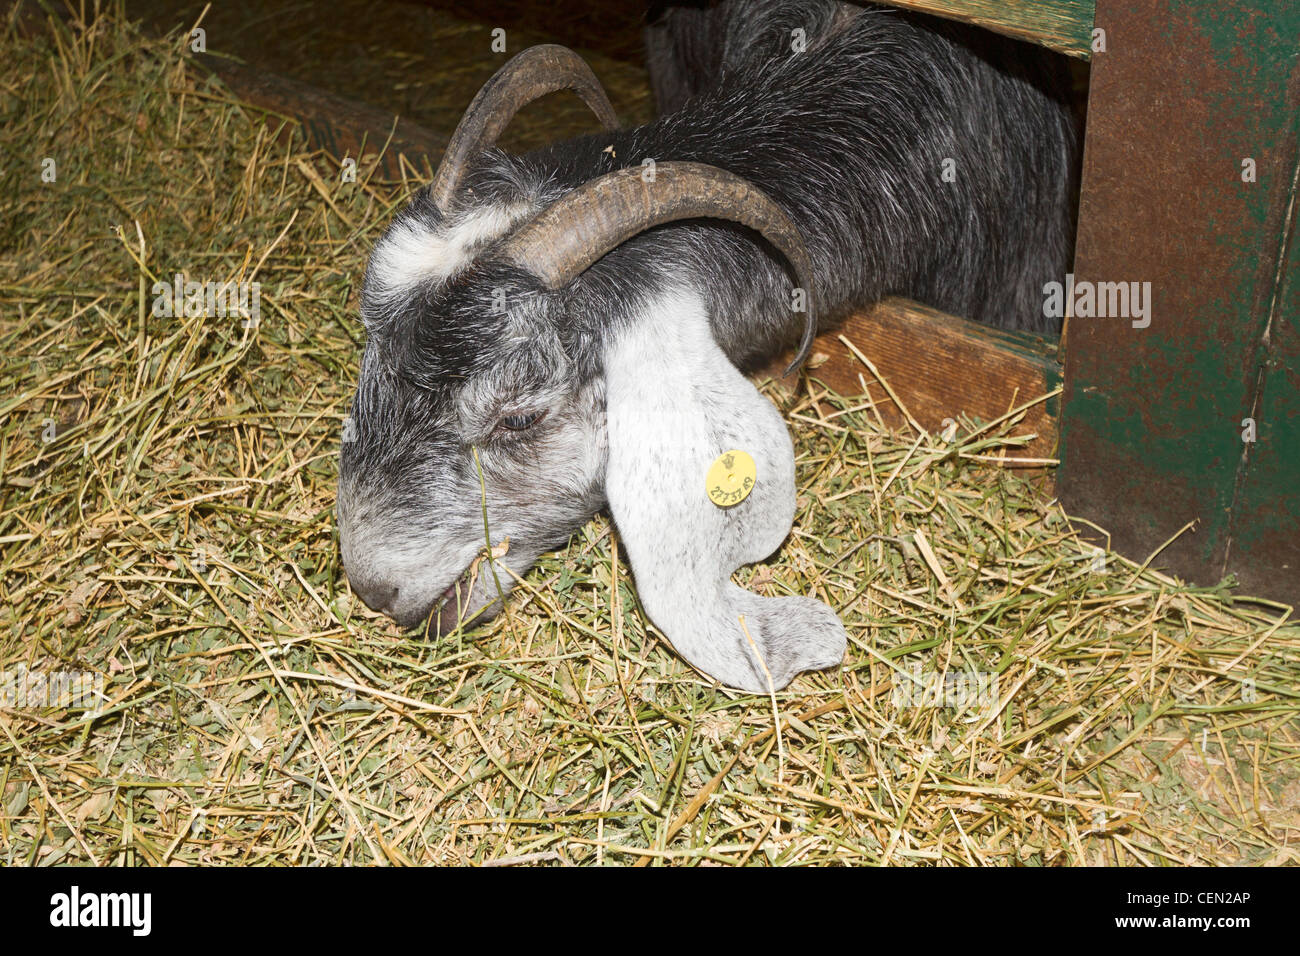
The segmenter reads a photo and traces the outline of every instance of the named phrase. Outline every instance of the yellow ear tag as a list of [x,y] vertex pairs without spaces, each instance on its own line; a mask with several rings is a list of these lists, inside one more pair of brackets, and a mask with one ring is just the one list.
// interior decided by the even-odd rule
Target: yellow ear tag
[[721,454],[709,467],[706,477],[706,488],[708,496],[716,506],[724,508],[733,506],[744,500],[750,493],[756,481],[756,467],[753,458],[744,451],[732,449]]

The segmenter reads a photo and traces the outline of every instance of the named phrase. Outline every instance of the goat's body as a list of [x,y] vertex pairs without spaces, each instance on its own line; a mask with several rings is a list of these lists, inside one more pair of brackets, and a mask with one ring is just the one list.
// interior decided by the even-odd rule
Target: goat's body
[[[1042,309],[1042,286],[1065,273],[1072,246],[1076,132],[1064,95],[1064,68],[1056,54],[959,24],[884,8],[858,8],[821,0],[732,0],[710,10],[676,9],[648,31],[657,97],[672,111],[646,126],[572,140],[517,158],[492,152],[476,174],[480,197],[525,196],[544,203],[604,172],[652,161],[687,160],[720,166],[756,184],[783,207],[804,234],[815,272],[814,291],[824,324],[887,295],[905,295],[946,311],[1005,328],[1055,331]],[[798,335],[801,318],[790,311],[789,275],[780,256],[734,224],[699,220],[655,229],[613,251],[574,284],[574,318],[615,316],[638,297],[632,288],[668,277],[690,282],[707,294],[717,338],[733,361],[745,368],[767,359]],[[793,53],[795,30],[804,30],[805,50]],[[606,330],[588,328],[588,341],[599,342]]]

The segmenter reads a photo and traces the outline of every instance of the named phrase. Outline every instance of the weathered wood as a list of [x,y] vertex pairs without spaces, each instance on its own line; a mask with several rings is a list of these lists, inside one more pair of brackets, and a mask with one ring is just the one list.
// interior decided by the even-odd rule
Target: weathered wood
[[[1246,591],[1274,596],[1290,602],[1300,601],[1300,384],[1300,208],[1292,186],[1290,222],[1285,226],[1285,237],[1290,244],[1289,260],[1285,263],[1278,296],[1271,305],[1259,356],[1257,402],[1250,414],[1257,427],[1256,441],[1246,446],[1238,493],[1231,511],[1224,567],[1237,575]],[[1293,180],[1300,178],[1300,154]]]
[[[997,420],[1009,411],[1055,391],[1061,382],[1055,342],[1036,335],[993,329],[901,299],[889,299],[873,309],[850,316],[838,330],[818,336],[812,354],[826,356],[826,361],[807,373],[844,395],[861,395],[864,383],[886,422],[901,426],[906,417],[868,369],[839,336],[851,342],[874,366],[912,416],[925,429],[941,433],[946,419],[956,421],[963,415],[986,422]],[[1008,455],[1013,458],[1042,459],[1054,456],[1057,436],[1057,399],[1037,403],[1028,409],[1016,433],[1037,435],[1029,446]],[[764,372],[779,380],[788,358],[774,363]]]
[[197,60],[222,79],[241,100],[297,122],[308,142],[338,158],[360,158],[363,141],[367,151],[377,154],[387,141],[388,147],[380,158],[380,170],[388,179],[400,176],[397,156],[404,153],[413,163],[426,156],[434,167],[445,146],[445,140],[419,125],[399,119],[392,114],[287,77],[250,67],[225,57],[202,53]]
[[[1236,573],[1245,592],[1292,601],[1300,597],[1296,543],[1300,536],[1300,358],[1295,329],[1299,270],[1294,253],[1299,163],[1300,63],[1296,56],[1300,6],[1288,0],[1098,0],[1097,25],[1107,31],[1109,52],[1093,58],[1075,273],[1079,282],[1150,282],[1149,318],[1073,318],[1067,320],[1060,493],[1068,510],[1106,526],[1117,549],[1140,561],[1176,535],[1154,562],[1197,583],[1216,585],[1226,572]],[[1255,443],[1242,440],[1248,417],[1256,422]]]
[[982,26],[994,31],[1026,40],[1084,59],[1090,58],[1095,0],[888,0],[891,6],[910,8]]

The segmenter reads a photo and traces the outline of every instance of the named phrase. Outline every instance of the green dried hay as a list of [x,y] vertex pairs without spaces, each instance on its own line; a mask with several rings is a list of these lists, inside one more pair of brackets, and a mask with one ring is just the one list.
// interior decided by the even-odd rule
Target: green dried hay
[[[685,666],[643,617],[608,521],[596,518],[527,575],[496,622],[435,643],[400,634],[351,598],[339,565],[332,518],[337,452],[361,343],[354,293],[370,245],[422,175],[381,183],[364,157],[356,184],[340,183],[338,163],[278,134],[280,121],[241,104],[187,60],[179,35],[157,42],[113,14],[40,39],[4,32],[0,91],[5,161],[17,173],[0,198],[0,670],[89,671],[104,678],[104,699],[94,712],[52,707],[0,710],[0,861],[11,864],[822,864],[1222,864],[1291,862],[1300,812],[1300,634],[1288,608],[1237,599],[1229,588],[1195,588],[1081,543],[1060,509],[994,460],[1024,447],[1015,416],[992,427],[962,421],[955,438],[885,430],[869,401],[830,394],[811,377],[795,395],[769,388],[796,435],[800,499],[794,533],[777,557],[738,576],[763,594],[812,593],[840,610],[851,639],[843,668],[801,677],[774,699],[725,691]],[[262,321],[152,316],[150,287],[179,273],[201,280],[262,282]],[[904,706],[905,690],[926,670],[997,676],[993,706]],[[40,181],[44,157],[56,159],[57,182]]]

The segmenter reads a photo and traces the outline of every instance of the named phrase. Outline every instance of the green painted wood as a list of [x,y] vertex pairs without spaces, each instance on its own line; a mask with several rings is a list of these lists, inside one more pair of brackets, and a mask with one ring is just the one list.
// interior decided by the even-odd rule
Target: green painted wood
[[1251,414],[1257,425],[1257,442],[1247,446],[1239,489],[1231,511],[1225,570],[1235,573],[1246,593],[1272,594],[1294,602],[1300,595],[1300,536],[1297,516],[1300,511],[1300,195],[1300,160],[1298,156],[1290,192],[1290,218],[1284,238],[1288,245],[1276,298],[1271,304],[1260,351],[1258,401]]
[[957,20],[978,24],[994,31],[1031,41],[1086,60],[1091,54],[1095,0],[890,0],[890,6],[911,8]]
[[[1294,339],[1296,266],[1293,249],[1300,98],[1300,4],[1287,0],[1097,0],[1096,25],[1107,33],[1107,52],[1093,57],[1076,265],[1077,280],[1151,282],[1151,325],[1136,329],[1129,318],[1071,318],[1067,321],[1060,494],[1067,508],[1110,529],[1118,550],[1142,560],[1191,520],[1197,525],[1162,552],[1156,563],[1200,583],[1215,583],[1228,571],[1277,598],[1300,598],[1300,575],[1275,570],[1291,561],[1282,543],[1300,538],[1296,475],[1300,470],[1300,444],[1295,441],[1297,395],[1300,391]],[[1254,415],[1263,439],[1250,446],[1242,441],[1242,419]],[[1255,163],[1256,182],[1242,182],[1242,161]]]

